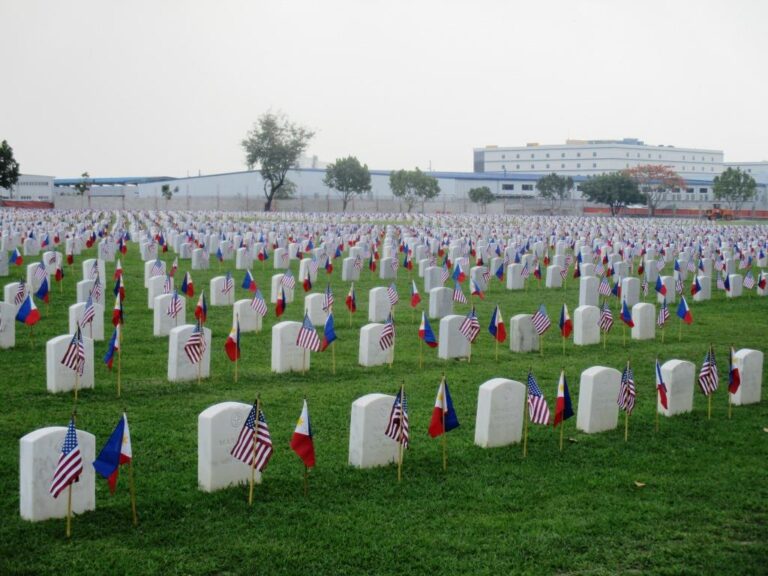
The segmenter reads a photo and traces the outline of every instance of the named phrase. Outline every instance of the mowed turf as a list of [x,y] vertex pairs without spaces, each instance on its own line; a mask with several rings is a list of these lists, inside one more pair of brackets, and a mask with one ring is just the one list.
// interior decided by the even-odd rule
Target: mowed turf
[[[424,348],[424,368],[419,369],[418,321],[428,295],[414,314],[409,307],[409,274],[401,268],[398,275],[397,337],[394,366],[365,369],[357,365],[359,328],[367,323],[368,289],[388,284],[364,270],[355,286],[358,306],[351,325],[343,302],[350,284],[340,281],[341,260],[330,277],[336,300],[336,375],[331,372],[331,352],[312,354],[309,372],[277,375],[270,372],[271,328],[276,321],[272,304],[261,333],[243,333],[238,383],[223,347],[233,319],[231,307],[209,307],[209,326],[213,331],[211,379],[175,384],[166,381],[168,338],[154,338],[137,244],[132,243],[123,261],[126,287],[122,399],[115,398],[115,375],[102,362],[108,341],[95,344],[96,387],[80,393],[77,427],[95,434],[98,452],[123,411],[127,410],[133,446],[140,526],[132,528],[125,468],[113,497],[103,479],[96,479],[97,510],[74,518],[72,539],[66,540],[64,519],[30,524],[19,517],[19,438],[37,428],[67,424],[73,405],[72,394],[49,395],[45,385],[45,340],[67,332],[67,307],[74,302],[83,258],[95,257],[95,249],[84,252],[66,272],[63,295],[54,283],[49,311],[39,303],[43,317],[31,338],[27,328],[17,323],[16,348],[0,351],[2,404],[0,564],[1,574],[495,574],[765,574],[768,555],[768,409],[766,403],[734,408],[732,420],[727,420],[727,347],[765,349],[768,301],[747,290],[743,298],[728,300],[717,290],[711,302],[690,304],[694,318],[679,340],[674,305],[663,345],[659,332],[654,342],[623,341],[616,300],[611,300],[616,321],[606,346],[575,347],[570,339],[563,354],[557,321],[564,300],[572,313],[578,304],[578,283],[569,276],[566,289],[547,290],[531,276],[526,291],[507,291],[495,277],[484,301],[475,301],[482,329],[469,361],[439,361],[436,350]],[[493,376],[524,381],[530,367],[554,411],[557,377],[565,369],[576,409],[581,371],[597,364],[621,369],[631,357],[637,388],[637,405],[629,424],[629,441],[624,443],[623,414],[616,430],[590,436],[575,430],[575,417],[566,422],[564,451],[559,453],[557,430],[531,425],[527,458],[519,445],[485,450],[473,445],[478,386]],[[260,393],[276,450],[250,508],[245,485],[207,494],[197,489],[197,416],[203,409],[221,401],[251,402]],[[402,482],[398,483],[395,466],[360,471],[347,466],[351,402],[372,391],[393,394],[403,382],[408,393],[412,447],[406,452]],[[699,366],[710,343],[715,346],[721,378],[710,421],[697,386],[692,414],[661,419],[659,432],[654,432],[654,360],[686,359]],[[544,353],[513,354],[505,342],[497,360],[487,327],[494,304],[499,303],[509,330],[509,318],[546,304],[553,326],[544,337]],[[441,469],[441,441],[426,434],[441,373],[446,374],[461,426],[447,435],[448,470]],[[309,401],[318,465],[310,474],[308,497],[302,491],[303,466],[288,444],[305,395]],[[186,306],[189,320],[199,293],[213,276],[232,270],[240,299],[251,295],[240,287],[244,274],[230,261],[192,274],[197,294]],[[273,262],[251,270],[268,301]],[[297,282],[295,299],[281,319],[301,320],[304,293]],[[328,277],[321,268],[313,291],[323,292]],[[105,334],[109,339],[112,296],[108,289]],[[191,264],[181,261],[176,287]],[[170,266],[173,254],[162,255]]]

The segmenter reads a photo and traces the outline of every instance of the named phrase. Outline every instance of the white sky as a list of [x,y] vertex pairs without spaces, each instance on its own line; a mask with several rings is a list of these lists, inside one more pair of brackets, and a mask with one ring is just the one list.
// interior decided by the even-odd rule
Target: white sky
[[307,153],[328,161],[351,154],[375,169],[413,168],[472,171],[472,148],[488,145],[556,144],[568,138],[594,139],[638,137],[647,143],[722,149],[727,161],[768,160],[766,108],[768,83],[768,2],[764,0],[527,0],[278,0],[128,0],[0,0],[0,53],[3,57],[0,91],[0,140],[8,139],[24,172],[69,177],[88,170],[93,177],[177,175],[244,170],[244,155],[239,143],[259,115],[272,108],[317,131]]

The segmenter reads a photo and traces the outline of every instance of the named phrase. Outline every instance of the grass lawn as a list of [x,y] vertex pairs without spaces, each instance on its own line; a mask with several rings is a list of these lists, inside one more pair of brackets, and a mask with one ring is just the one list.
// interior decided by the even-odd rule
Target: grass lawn
[[[67,306],[73,303],[82,260],[95,254],[95,248],[80,255],[65,277],[63,295],[55,284],[50,309],[35,328],[34,343],[17,323],[17,347],[0,351],[2,415],[0,419],[0,480],[2,487],[0,537],[0,574],[437,574],[765,574],[768,555],[768,409],[767,403],[734,408],[732,420],[727,419],[727,347],[765,349],[768,301],[747,290],[743,298],[728,300],[715,288],[711,302],[690,303],[695,323],[683,327],[680,343],[674,305],[665,341],[623,342],[615,298],[612,302],[616,323],[606,346],[575,347],[569,339],[563,353],[556,319],[564,300],[572,313],[578,304],[578,283],[569,277],[566,290],[546,290],[531,277],[527,291],[508,291],[494,278],[490,294],[476,306],[482,330],[469,362],[438,360],[436,350],[424,349],[424,369],[419,369],[418,313],[409,311],[409,275],[400,268],[395,366],[365,369],[357,365],[359,328],[367,322],[368,289],[384,284],[365,270],[356,286],[358,309],[350,329],[344,300],[349,286],[340,280],[340,260],[331,278],[336,300],[336,375],[331,374],[331,353],[313,354],[307,374],[272,375],[270,368],[272,304],[262,332],[243,334],[238,383],[223,348],[232,321],[230,307],[209,307],[209,326],[213,331],[212,377],[200,383],[170,383],[166,381],[167,338],[154,338],[137,244],[132,243],[123,261],[126,288],[122,399],[115,398],[115,376],[101,363],[108,341],[95,343],[96,387],[80,393],[77,427],[95,434],[98,453],[124,408],[128,413],[133,446],[140,524],[132,528],[125,468],[113,497],[103,479],[97,479],[97,510],[74,518],[72,540],[66,540],[64,519],[30,524],[19,517],[19,438],[37,428],[68,423],[73,395],[46,393],[45,340],[67,332]],[[495,376],[524,381],[531,367],[553,410],[559,369],[565,368],[576,409],[581,371],[597,364],[621,369],[630,356],[639,393],[626,444],[623,438],[623,415],[618,429],[591,436],[575,431],[575,417],[567,422],[565,450],[558,452],[558,434],[551,427],[531,426],[527,458],[519,445],[485,450],[473,444],[478,385]],[[208,494],[197,490],[197,415],[211,404],[229,400],[249,402],[260,392],[276,450],[250,508],[245,486]],[[397,483],[395,466],[360,471],[347,466],[350,403],[368,392],[394,393],[402,381],[408,388],[412,446],[405,458],[403,482]],[[706,399],[696,388],[693,413],[662,420],[659,432],[654,432],[654,359],[686,359],[700,366],[709,343],[716,347],[721,386],[714,396],[712,420],[706,420]],[[496,362],[487,324],[498,301],[509,329],[509,318],[546,304],[554,326],[545,334],[544,353],[512,354],[505,343]],[[426,434],[441,373],[446,373],[461,426],[448,434],[448,471],[442,471],[440,441]],[[302,496],[303,465],[288,445],[305,394],[309,400],[318,464],[310,475],[309,497]],[[244,274],[230,262],[192,273],[197,294],[213,276],[232,269],[239,299],[250,297],[240,286]],[[265,267],[256,262],[253,273],[268,300],[272,260]],[[289,304],[283,319],[301,320],[303,293],[297,282],[295,303]],[[112,296],[108,288],[105,336],[109,339]],[[313,291],[323,292],[327,277],[321,269]],[[190,262],[180,262],[177,287]],[[190,319],[197,295],[186,307]],[[456,306],[457,313],[466,313],[470,306]],[[109,279],[115,264],[106,265]]]

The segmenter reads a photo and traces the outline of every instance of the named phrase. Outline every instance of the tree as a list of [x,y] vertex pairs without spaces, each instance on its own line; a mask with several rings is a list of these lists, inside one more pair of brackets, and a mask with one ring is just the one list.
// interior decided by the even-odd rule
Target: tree
[[75,185],[75,189],[78,195],[82,196],[87,194],[88,202],[88,207],[90,210],[91,202],[91,195],[90,197],[91,183],[89,173],[86,171],[81,174],[81,181]]
[[735,169],[730,167],[719,175],[714,178],[713,187],[714,196],[717,200],[724,201],[730,209],[737,211],[743,203],[754,198],[756,194],[756,182],[753,177],[737,168]]
[[439,196],[440,190],[437,179],[424,173],[418,168],[412,171],[401,170],[391,172],[390,177],[390,187],[394,196],[400,198],[405,202],[408,212],[410,212],[415,204],[419,201],[423,202]]
[[646,164],[624,170],[623,172],[637,183],[640,193],[644,195],[649,209],[649,215],[654,216],[659,203],[663,198],[665,193],[670,192],[676,188],[683,190],[686,186],[685,180],[681,177],[673,170],[667,166],[662,165]]
[[468,191],[469,199],[474,203],[481,204],[483,212],[485,212],[487,205],[496,199],[490,188],[486,186],[473,188]]
[[170,184],[163,184],[161,187],[161,194],[166,201],[166,206],[172,198],[174,193],[178,192],[178,186],[171,188]]
[[4,139],[0,145],[0,187],[10,190],[17,184],[20,174],[20,165],[14,158],[13,149]]
[[349,156],[350,157],[338,159],[326,167],[326,174],[323,181],[326,186],[337,191],[341,195],[343,205],[342,210],[346,212],[347,204],[354,194],[358,195],[371,190],[371,178],[367,165],[361,165],[357,157]]
[[[280,192],[289,181],[286,176],[288,171],[296,165],[299,158],[306,149],[315,132],[291,122],[282,114],[267,112],[258,119],[241,144],[246,153],[246,165],[250,171],[258,164],[264,183],[265,200],[264,211],[271,211],[273,199],[281,196]],[[283,192],[291,188],[287,187]]]
[[635,203],[643,204],[647,198],[638,190],[637,183],[627,175],[619,172],[593,176],[581,184],[582,195],[592,202],[607,204],[610,209],[612,217],[618,215],[625,206]]
[[570,176],[566,177],[560,176],[555,173],[543,177],[538,180],[536,186],[537,190],[539,190],[540,196],[550,202],[550,211],[553,211],[556,203],[561,203],[568,193],[573,187],[573,180]]

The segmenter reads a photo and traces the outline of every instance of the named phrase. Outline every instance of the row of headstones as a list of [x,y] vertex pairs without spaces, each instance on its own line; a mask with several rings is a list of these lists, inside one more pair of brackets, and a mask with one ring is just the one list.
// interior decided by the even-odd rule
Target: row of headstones
[[[198,415],[198,485],[200,490],[210,492],[250,481],[251,468],[233,457],[230,452],[251,409],[251,405],[238,402],[223,402],[210,407]],[[48,490],[66,432],[66,427],[50,427],[33,431],[20,439],[20,512],[22,518],[33,521],[64,517],[66,513],[65,499],[53,499]],[[493,378],[479,386],[475,425],[474,443],[483,448],[501,447],[521,442],[527,402],[526,384],[503,378]],[[399,444],[384,434],[394,397],[373,392],[352,402],[348,457],[349,465],[359,468],[382,466],[397,461]],[[619,411],[616,400],[619,393],[621,373],[613,368],[597,366],[582,371],[575,428],[589,434],[616,429]],[[657,399],[657,411],[667,417],[690,412],[693,406],[695,366],[688,361],[670,360],[662,365],[661,372],[667,387],[668,405],[665,409]],[[743,348],[735,354],[734,362],[741,374],[741,387],[731,398],[734,405],[757,403],[761,398],[763,352]],[[78,483],[72,486],[72,507],[75,514],[95,509],[95,475],[92,467],[86,465]],[[95,455],[95,436],[78,429],[78,441],[84,462],[92,462]],[[256,481],[261,483],[261,475],[257,474]]]

